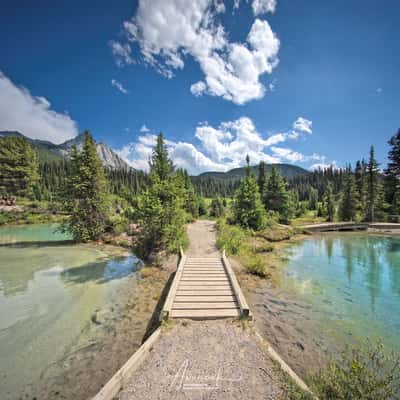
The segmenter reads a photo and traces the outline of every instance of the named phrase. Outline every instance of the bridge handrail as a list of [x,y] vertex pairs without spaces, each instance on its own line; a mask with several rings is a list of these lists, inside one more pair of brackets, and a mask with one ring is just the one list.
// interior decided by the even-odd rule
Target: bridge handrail
[[251,318],[252,316],[249,307],[241,289],[239,284],[228,259],[226,256],[225,249],[222,249],[222,260],[230,280],[237,299],[240,310],[242,315]]
[[166,299],[164,305],[160,314],[160,321],[164,321],[168,319],[170,314],[177,289],[180,278],[183,272],[183,268],[186,260],[186,256],[181,246],[180,251],[180,256],[177,269]]

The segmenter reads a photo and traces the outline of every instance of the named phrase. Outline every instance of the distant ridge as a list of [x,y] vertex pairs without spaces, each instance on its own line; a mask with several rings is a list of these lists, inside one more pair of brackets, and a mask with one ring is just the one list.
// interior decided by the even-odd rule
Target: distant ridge
[[[38,153],[39,160],[43,162],[48,161],[59,161],[68,156],[71,149],[74,144],[80,149],[83,145],[84,138],[84,134],[81,134],[59,145],[57,145],[51,142],[37,139],[32,139],[17,131],[0,131],[0,136],[10,136],[23,137],[28,140]],[[128,170],[133,169],[107,145],[103,143],[96,143],[96,147],[97,153],[102,162],[105,167],[113,169],[124,169]]]
[[[201,181],[211,179],[224,180],[230,180],[234,181],[243,179],[246,174],[246,167],[241,167],[230,170],[226,172],[206,172],[202,173],[197,176],[193,176],[192,179],[195,181]],[[269,175],[274,165],[277,168],[281,175],[287,178],[291,178],[295,176],[307,174],[309,173],[309,171],[301,167],[291,164],[278,163],[274,164],[266,164],[265,167],[266,175]],[[258,176],[258,166],[251,166],[252,169],[256,176]]]

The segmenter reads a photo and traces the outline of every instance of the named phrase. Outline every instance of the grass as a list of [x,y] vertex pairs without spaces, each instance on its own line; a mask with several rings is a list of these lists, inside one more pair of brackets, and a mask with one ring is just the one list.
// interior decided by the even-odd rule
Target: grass
[[243,229],[236,225],[229,225],[224,218],[217,221],[217,245],[220,249],[225,248],[226,254],[235,256],[238,260],[245,268],[248,273],[263,278],[267,278],[271,280],[273,284],[277,284],[279,277],[279,270],[285,259],[283,254],[280,250],[289,244],[299,240],[304,237],[304,231],[297,226],[291,226],[279,224],[271,220],[265,229],[256,232]]
[[22,207],[23,211],[14,211],[0,212],[0,225],[13,224],[31,224],[54,223],[59,223],[64,222],[65,216],[60,214],[58,208],[59,208],[58,204],[45,201],[33,201],[26,198],[17,198],[17,206]]

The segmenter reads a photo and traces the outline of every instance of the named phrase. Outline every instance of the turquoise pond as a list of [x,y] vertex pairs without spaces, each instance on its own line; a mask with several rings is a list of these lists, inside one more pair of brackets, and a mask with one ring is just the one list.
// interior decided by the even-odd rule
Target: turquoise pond
[[315,314],[320,316],[324,333],[342,343],[364,343],[367,338],[374,340],[380,338],[389,349],[400,351],[400,237],[354,233],[326,234],[312,237],[290,247],[285,253],[288,259],[281,278],[280,286],[308,305]]
[[78,347],[88,334],[92,335],[93,315],[98,310],[104,310],[117,304],[123,302],[124,295],[134,283],[130,278],[141,266],[140,261],[132,254],[127,254],[124,250],[103,246],[66,242],[70,237],[57,231],[58,225],[28,225],[26,226],[0,227],[0,399],[33,398],[44,377],[54,375],[57,363]]

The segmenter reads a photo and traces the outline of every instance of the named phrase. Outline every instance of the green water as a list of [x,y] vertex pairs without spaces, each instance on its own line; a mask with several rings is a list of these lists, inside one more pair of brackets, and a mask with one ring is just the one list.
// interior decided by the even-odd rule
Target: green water
[[400,237],[376,236],[349,233],[349,234],[330,234],[313,237],[291,247],[287,253],[289,258],[283,274],[281,286],[309,305],[314,314],[320,316],[324,332],[342,343],[356,342],[364,343],[367,338],[374,340],[380,338],[389,349],[400,351]]
[[55,225],[38,225],[34,226],[0,228],[0,397],[6,399],[19,398],[21,392],[31,394],[44,376],[50,372],[53,365],[68,354],[79,342],[81,337],[93,323],[92,319],[93,313],[107,305],[113,297],[120,297],[130,275],[139,268],[139,261],[132,255],[123,257],[119,251],[88,245],[60,244],[56,241],[67,237],[54,232]]
[[59,230],[60,224],[39,224],[37,225],[25,225],[5,227],[0,227],[0,244],[9,243],[16,243],[50,241],[64,241],[72,239],[71,235],[65,233],[61,233]]

